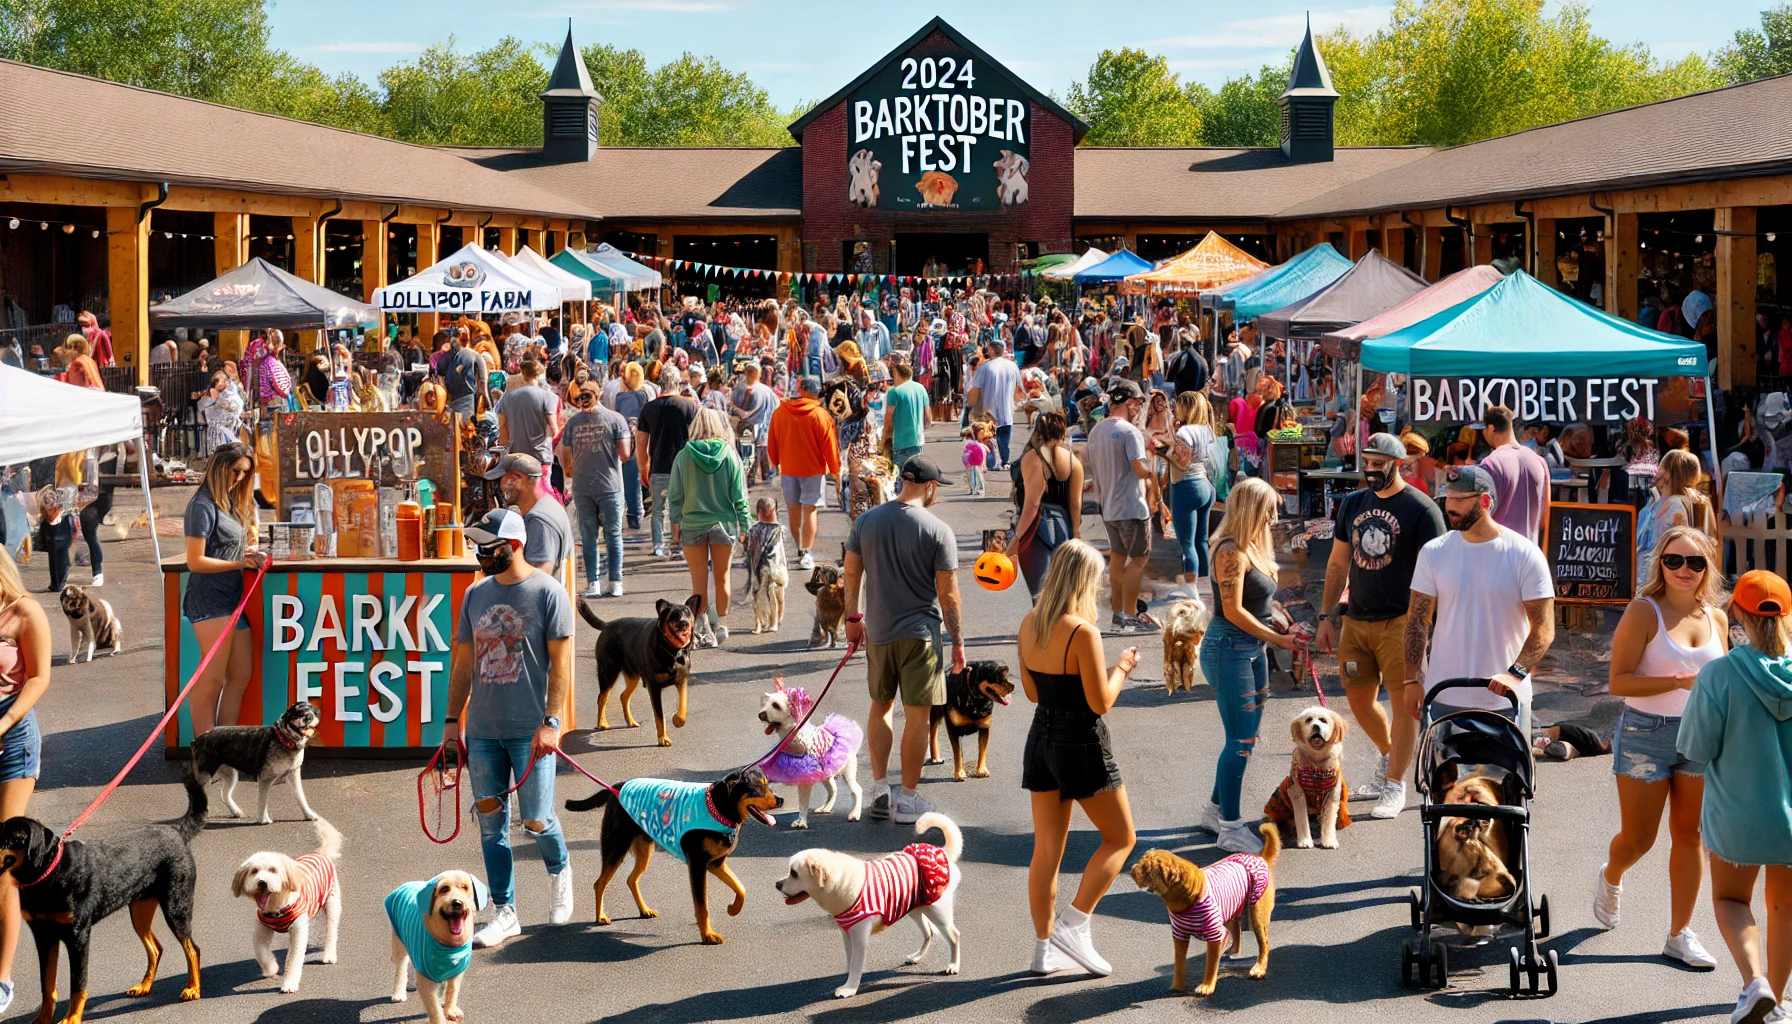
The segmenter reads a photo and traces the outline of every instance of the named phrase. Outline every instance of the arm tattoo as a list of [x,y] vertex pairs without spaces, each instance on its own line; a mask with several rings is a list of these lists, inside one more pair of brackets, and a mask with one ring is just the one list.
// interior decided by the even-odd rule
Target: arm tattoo
[[961,615],[961,601],[954,600],[949,603],[942,601],[942,612],[943,624],[948,635],[956,642],[962,644],[966,640],[962,630]]
[[1555,632],[1555,621],[1552,597],[1524,602],[1526,615],[1529,621],[1529,634],[1516,659],[1528,672],[1534,674],[1543,657],[1553,643]]
[[1404,654],[1405,666],[1404,679],[1421,679],[1421,671],[1426,656],[1435,609],[1435,597],[1415,592],[1411,593],[1405,633],[1405,647]]

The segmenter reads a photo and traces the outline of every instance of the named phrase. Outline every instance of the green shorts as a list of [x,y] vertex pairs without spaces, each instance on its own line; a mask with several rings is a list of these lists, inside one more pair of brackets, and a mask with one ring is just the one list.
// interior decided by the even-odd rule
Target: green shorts
[[900,702],[906,707],[930,707],[946,703],[944,664],[930,639],[907,638],[884,643],[867,644],[867,662],[869,689],[873,701],[892,702],[900,693]]

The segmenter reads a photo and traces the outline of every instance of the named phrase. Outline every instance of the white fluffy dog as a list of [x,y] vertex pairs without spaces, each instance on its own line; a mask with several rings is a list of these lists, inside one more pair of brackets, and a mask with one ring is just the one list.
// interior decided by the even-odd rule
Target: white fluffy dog
[[882,165],[868,149],[859,149],[849,161],[849,202],[862,207],[871,208],[878,205],[880,193],[878,173]]
[[341,851],[341,835],[327,820],[314,819],[319,849],[297,859],[272,851],[257,852],[245,860],[236,871],[232,885],[233,896],[254,898],[258,907],[252,950],[265,978],[282,976],[273,954],[274,934],[283,932],[289,937],[281,992],[292,993],[299,989],[313,918],[321,918],[324,934],[321,963],[337,963],[337,944],[341,899],[336,867]]
[[1338,848],[1337,829],[1350,824],[1347,807],[1348,790],[1343,773],[1343,743],[1348,730],[1344,719],[1326,707],[1314,706],[1306,709],[1290,723],[1290,733],[1293,744],[1290,771],[1265,807],[1265,818],[1276,822],[1291,822],[1298,848],[1306,849],[1314,847],[1309,818],[1316,818],[1319,826],[1318,846],[1327,849]]
[[811,794],[817,781],[826,787],[827,797],[817,814],[831,813],[838,795],[837,778],[844,778],[854,801],[846,820],[859,821],[863,807],[863,791],[857,775],[857,754],[863,742],[863,731],[856,722],[837,714],[831,714],[818,724],[812,721],[798,729],[813,703],[802,687],[784,688],[781,677],[775,677],[776,691],[765,693],[758,718],[766,724],[766,732],[786,739],[777,755],[763,766],[768,781],[796,786],[800,813],[790,828],[807,829]]
[[870,936],[907,916],[922,930],[922,946],[904,960],[905,965],[917,963],[927,955],[937,933],[944,932],[950,945],[950,961],[943,973],[956,976],[960,967],[960,935],[953,918],[953,900],[961,875],[958,864],[962,850],[962,832],[951,819],[935,811],[923,815],[914,823],[917,835],[938,827],[946,839],[943,848],[918,842],[875,862],[866,862],[850,855],[826,849],[807,849],[790,857],[788,875],[775,884],[788,906],[811,898],[842,927],[847,957],[847,979],[834,993],[837,998],[849,998],[858,992]]
[[1027,203],[1028,189],[1027,175],[1030,169],[1030,161],[1026,158],[1003,148],[1000,158],[994,163],[998,184],[998,195],[1003,206],[1017,206]]

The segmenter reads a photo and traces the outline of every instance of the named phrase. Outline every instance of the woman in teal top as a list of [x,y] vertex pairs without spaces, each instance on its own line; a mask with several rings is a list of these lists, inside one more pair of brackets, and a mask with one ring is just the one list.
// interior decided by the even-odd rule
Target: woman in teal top
[[[702,408],[689,429],[689,440],[673,461],[667,493],[668,510],[683,548],[693,593],[704,598],[706,613],[698,631],[698,646],[715,646],[726,640],[727,629],[720,621],[729,611],[730,591],[729,567],[734,544],[750,524],[745,473],[731,442],[728,422],[717,409]],[[713,600],[705,593],[712,573],[714,582]]]

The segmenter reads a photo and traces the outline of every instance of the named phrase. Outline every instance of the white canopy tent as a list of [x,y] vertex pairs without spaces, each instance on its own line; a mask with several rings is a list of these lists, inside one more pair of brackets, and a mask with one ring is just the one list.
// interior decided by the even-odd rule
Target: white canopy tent
[[592,282],[560,268],[526,244],[517,254],[508,258],[509,262],[527,274],[547,281],[561,288],[563,302],[588,301],[594,298]]
[[376,289],[372,303],[383,313],[437,313],[475,316],[488,313],[521,312],[557,309],[563,301],[562,288],[541,276],[517,267],[499,254],[472,243],[404,281]]
[[158,564],[161,557],[149,484],[149,462],[143,442],[142,403],[135,395],[121,395],[75,386],[8,365],[0,364],[0,465],[10,465],[110,444],[134,442],[137,449],[142,487]]
[[1080,257],[1073,262],[1053,267],[1041,272],[1040,276],[1048,279],[1059,280],[1072,280],[1078,274],[1110,258],[1110,254],[1096,248],[1091,247]]

